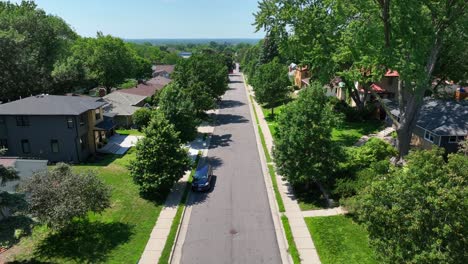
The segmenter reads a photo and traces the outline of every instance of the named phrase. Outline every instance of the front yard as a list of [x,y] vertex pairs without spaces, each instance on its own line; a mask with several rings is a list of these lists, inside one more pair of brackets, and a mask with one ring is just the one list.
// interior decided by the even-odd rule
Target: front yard
[[378,263],[373,250],[369,245],[369,241],[367,232],[363,227],[356,223],[349,217],[342,215],[337,216],[321,217],[309,217],[305,218],[306,223],[315,245],[321,261],[324,264],[371,264]]
[[124,156],[109,155],[97,163],[92,164],[80,165],[74,167],[77,171],[88,170],[95,170],[101,179],[112,188],[111,208],[107,209],[102,215],[90,214],[88,221],[77,221],[69,228],[63,232],[55,233],[44,226],[35,226],[32,235],[24,238],[8,252],[9,260],[15,260],[19,262],[26,261],[33,263],[41,262],[66,263],[136,263],[141,255],[156,221],[162,208],[162,202],[151,202],[140,198],[138,188],[133,182],[126,166],[129,164],[130,160],[135,158],[135,154],[132,149]]

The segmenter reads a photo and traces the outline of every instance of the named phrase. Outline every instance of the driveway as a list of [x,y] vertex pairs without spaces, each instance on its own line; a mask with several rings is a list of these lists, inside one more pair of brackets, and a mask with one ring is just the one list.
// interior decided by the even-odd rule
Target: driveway
[[187,231],[182,249],[181,263],[201,263],[205,264],[214,263],[218,264],[225,263],[282,263],[263,176],[245,89],[242,77],[238,75],[231,75],[229,89],[222,100],[217,118],[217,124],[215,128],[208,154],[208,160],[214,168],[213,189],[206,193],[191,193],[188,207],[192,206]]

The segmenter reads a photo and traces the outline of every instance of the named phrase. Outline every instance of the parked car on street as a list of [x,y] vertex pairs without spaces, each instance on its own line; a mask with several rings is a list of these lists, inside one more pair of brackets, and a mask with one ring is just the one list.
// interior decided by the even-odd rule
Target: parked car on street
[[210,189],[211,187],[212,172],[212,168],[211,166],[207,164],[197,169],[193,177],[192,184],[192,190],[195,191],[206,191]]

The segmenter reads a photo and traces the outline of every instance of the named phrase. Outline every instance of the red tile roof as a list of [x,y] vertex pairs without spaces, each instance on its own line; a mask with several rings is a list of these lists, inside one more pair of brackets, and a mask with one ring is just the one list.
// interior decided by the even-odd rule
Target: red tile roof
[[397,71],[389,70],[388,70],[385,75],[385,77],[399,77],[399,73]]
[[378,93],[386,92],[387,91],[378,85],[374,83],[374,84],[371,85],[372,90]]
[[149,97],[153,95],[158,91],[171,82],[171,79],[166,78],[164,77],[158,76],[140,84],[138,84],[136,88],[126,89],[119,90],[119,92]]

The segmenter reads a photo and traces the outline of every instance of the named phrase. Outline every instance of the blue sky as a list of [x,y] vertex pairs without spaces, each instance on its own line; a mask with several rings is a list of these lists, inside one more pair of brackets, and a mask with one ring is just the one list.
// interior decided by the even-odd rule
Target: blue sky
[[[124,38],[262,38],[264,33],[254,33],[255,28],[251,25],[254,21],[253,13],[257,10],[257,0],[35,0],[36,4],[48,13],[60,16],[79,34],[83,36],[95,36],[97,31]],[[21,0],[14,0],[13,2],[21,2]]]

